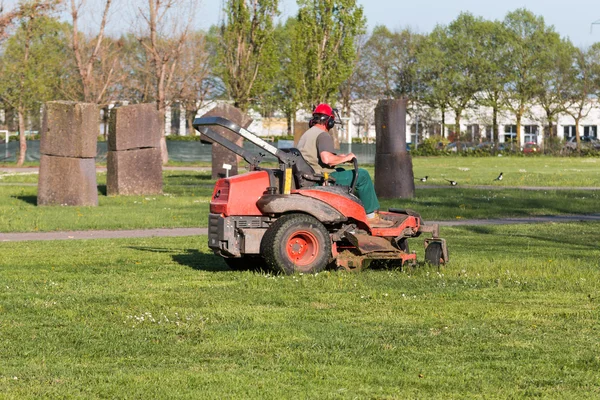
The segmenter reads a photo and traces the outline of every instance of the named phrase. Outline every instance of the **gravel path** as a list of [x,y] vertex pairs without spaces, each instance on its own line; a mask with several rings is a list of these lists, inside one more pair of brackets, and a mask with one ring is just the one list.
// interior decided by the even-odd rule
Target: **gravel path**
[[[175,228],[171,229],[157,229],[125,230],[111,231],[107,230],[85,231],[40,232],[22,233],[0,233],[0,242],[32,241],[41,240],[70,240],[93,239],[133,238],[154,237],[175,237],[205,235],[209,234],[207,228]],[[595,222],[600,222],[600,214],[594,214],[592,215],[573,215],[551,216],[527,217],[495,219],[463,219],[448,221],[428,221],[428,224],[438,224],[442,226],[490,225],[526,224],[537,223]]]

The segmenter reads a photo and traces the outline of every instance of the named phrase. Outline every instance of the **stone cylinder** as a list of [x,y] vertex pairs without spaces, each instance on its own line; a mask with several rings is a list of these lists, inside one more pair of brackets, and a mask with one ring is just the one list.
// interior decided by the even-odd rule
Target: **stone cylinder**
[[[239,158],[236,154],[216,143],[212,144],[212,178],[215,179],[223,178],[227,175],[226,171],[223,167],[223,163],[233,166],[229,172],[229,176],[237,175]],[[227,104],[220,104],[207,112],[201,117],[220,117],[225,118],[243,128],[247,128],[253,121],[249,116],[237,108]],[[218,126],[214,126],[210,128],[230,141],[241,147],[243,144],[243,138],[227,129]]]
[[377,105],[375,111],[376,139],[375,174],[375,189],[379,198],[413,198],[415,193],[414,176],[412,166],[412,159],[406,147],[406,125],[407,99],[395,99],[393,100],[380,100]]
[[40,148],[41,152],[37,205],[98,206],[98,196],[95,166],[95,157],[97,153],[97,141],[99,133],[99,108],[94,104],[61,101],[53,101],[45,104],[42,125]]
[[163,184],[162,171],[162,160],[160,148],[161,128],[161,120],[155,104],[149,103],[123,106],[111,110],[109,128],[107,162],[107,195],[150,195],[162,193]]

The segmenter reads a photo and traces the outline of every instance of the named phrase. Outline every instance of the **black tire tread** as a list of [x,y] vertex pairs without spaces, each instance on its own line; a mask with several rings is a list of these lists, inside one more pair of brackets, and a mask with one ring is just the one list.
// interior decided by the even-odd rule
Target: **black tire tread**
[[[286,214],[277,219],[267,230],[261,242],[261,253],[268,267],[275,271],[280,271],[286,274],[292,274],[296,272],[315,273],[322,271],[328,264],[331,253],[331,242],[329,238],[329,234],[323,224],[313,217],[306,214],[294,213],[296,214]],[[311,226],[314,230],[322,235],[324,240],[320,244],[321,252],[313,266],[305,270],[299,271],[282,257],[280,253],[281,244],[285,240],[284,236],[289,229],[298,225],[302,226],[307,225]]]
[[434,266],[440,266],[443,255],[442,245],[438,242],[431,242],[427,247],[425,253],[425,261]]

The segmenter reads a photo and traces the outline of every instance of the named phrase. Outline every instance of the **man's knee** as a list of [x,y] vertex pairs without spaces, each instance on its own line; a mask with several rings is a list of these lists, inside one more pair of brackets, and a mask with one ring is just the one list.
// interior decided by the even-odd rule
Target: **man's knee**
[[364,183],[372,181],[369,173],[367,170],[360,168],[358,170],[358,178],[357,183]]

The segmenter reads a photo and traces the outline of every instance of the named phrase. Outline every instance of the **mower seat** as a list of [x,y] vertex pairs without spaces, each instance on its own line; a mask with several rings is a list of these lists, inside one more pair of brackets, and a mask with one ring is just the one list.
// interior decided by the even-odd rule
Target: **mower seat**
[[[295,156],[295,163],[292,168],[292,172],[294,179],[295,188],[299,189],[323,185],[325,181],[325,175],[316,173],[314,170],[306,161],[299,150],[295,148],[281,149],[285,152]],[[335,179],[330,177],[326,180],[331,183],[335,183]]]

